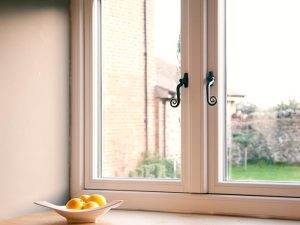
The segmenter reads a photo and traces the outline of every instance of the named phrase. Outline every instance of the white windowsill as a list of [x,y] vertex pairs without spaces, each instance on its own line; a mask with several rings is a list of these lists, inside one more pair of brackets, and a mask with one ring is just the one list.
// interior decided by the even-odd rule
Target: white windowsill
[[134,224],[145,225],[155,224],[168,225],[187,225],[185,224],[194,225],[205,225],[209,224],[218,225],[240,225],[245,224],[249,225],[253,224],[258,225],[289,225],[300,224],[296,221],[288,221],[264,219],[248,218],[237,217],[204,215],[188,214],[171,213],[153,212],[131,211],[119,210],[112,210],[107,216],[103,217],[103,222],[112,225],[117,224],[130,225]]
[[93,190],[74,190],[71,194],[72,197],[79,196],[82,194],[91,194],[96,193],[103,194],[110,201],[120,199],[124,200],[124,202],[120,209],[133,210],[141,210],[165,212],[188,213],[219,215],[224,215],[241,216],[261,218],[287,219],[300,220],[300,216],[299,212],[300,206],[300,199],[298,198],[275,197],[253,196],[229,195],[203,194],[174,193],[154,192],[123,191]]

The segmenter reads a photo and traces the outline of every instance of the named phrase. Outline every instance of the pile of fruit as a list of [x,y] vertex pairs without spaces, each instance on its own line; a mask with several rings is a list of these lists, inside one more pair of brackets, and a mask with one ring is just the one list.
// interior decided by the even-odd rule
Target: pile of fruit
[[90,196],[88,195],[83,195],[79,197],[81,198],[73,198],[67,202],[66,207],[66,208],[76,210],[80,210],[96,208],[96,207],[103,206],[106,204],[107,204],[105,197],[101,195],[98,194],[94,194]]

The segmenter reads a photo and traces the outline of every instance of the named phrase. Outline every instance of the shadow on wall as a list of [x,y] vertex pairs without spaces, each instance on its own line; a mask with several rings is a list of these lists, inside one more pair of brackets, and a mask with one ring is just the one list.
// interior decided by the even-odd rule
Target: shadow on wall
[[69,187],[68,160],[69,96],[69,1],[65,0],[17,0],[1,0],[0,5],[0,103],[1,107],[0,114],[0,186],[1,200],[6,206],[1,208],[0,219],[36,212],[41,209],[33,205],[32,201],[41,200],[47,200],[57,204],[63,204],[67,200]]

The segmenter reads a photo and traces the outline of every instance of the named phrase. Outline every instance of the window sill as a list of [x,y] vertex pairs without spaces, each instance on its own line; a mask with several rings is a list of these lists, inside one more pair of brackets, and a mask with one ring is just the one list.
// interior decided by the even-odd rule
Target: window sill
[[[100,220],[102,225],[118,225],[116,224],[128,225],[137,224],[142,225],[157,224],[166,225],[170,224],[175,225],[195,224],[200,225],[208,224],[221,225],[233,225],[252,224],[275,225],[293,225],[299,223],[296,221],[268,220],[262,219],[248,218],[236,217],[220,216],[204,215],[186,214],[172,213],[152,212],[136,211],[116,210],[112,210]],[[26,224],[44,225],[48,224],[55,225],[61,225],[67,223],[65,219],[58,215],[54,212],[48,212],[3,221],[0,221],[0,225],[13,224],[17,225]]]
[[79,196],[82,194],[88,194],[99,193],[104,195],[109,201],[119,199],[125,200],[119,209],[132,210],[141,210],[165,212],[184,213],[193,213],[217,215],[245,216],[249,217],[264,218],[300,220],[299,207],[300,209],[300,199],[298,198],[275,197],[255,196],[229,195],[203,194],[172,193],[156,192],[119,191],[118,191],[83,190],[78,192],[73,192],[71,196]]

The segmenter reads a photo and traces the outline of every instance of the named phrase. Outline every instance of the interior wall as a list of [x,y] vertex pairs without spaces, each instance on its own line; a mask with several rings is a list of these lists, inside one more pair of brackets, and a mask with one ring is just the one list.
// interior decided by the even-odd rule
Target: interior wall
[[38,206],[33,205],[33,201],[46,200],[56,204],[64,204],[69,197],[69,142],[69,18],[69,0],[0,0],[0,7],[0,191],[1,201],[0,219],[18,216],[43,210]]

